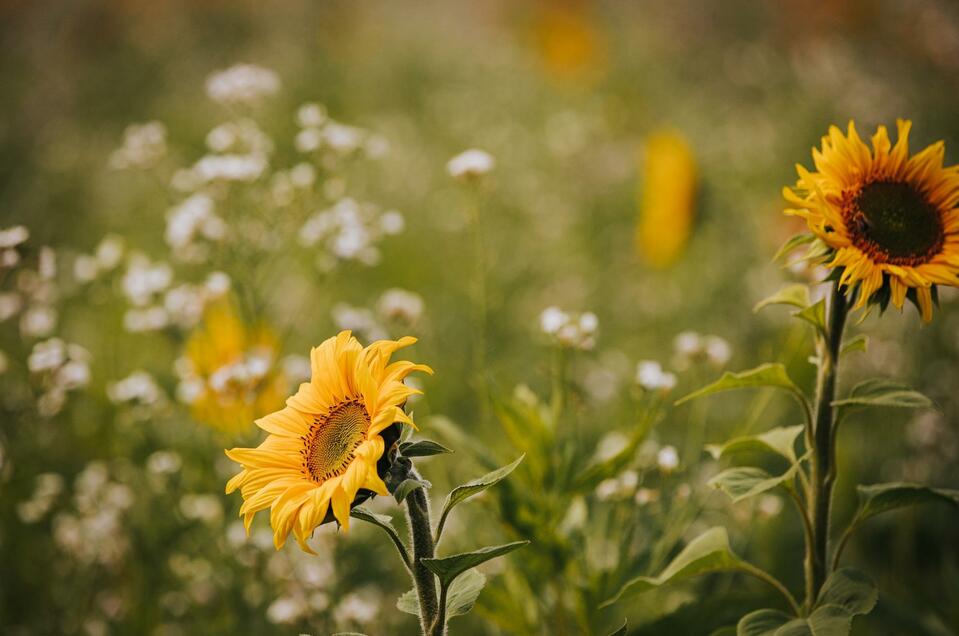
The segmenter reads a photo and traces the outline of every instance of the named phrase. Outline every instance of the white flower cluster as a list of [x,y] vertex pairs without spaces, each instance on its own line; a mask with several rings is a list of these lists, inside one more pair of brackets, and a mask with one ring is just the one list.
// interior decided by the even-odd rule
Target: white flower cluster
[[273,201],[276,205],[283,207],[290,205],[296,200],[298,193],[311,193],[317,178],[316,170],[312,164],[305,162],[300,162],[287,171],[279,170],[274,172],[271,182],[271,193]]
[[677,381],[675,374],[664,370],[659,362],[650,360],[642,360],[637,365],[635,380],[637,385],[648,391],[661,392],[667,392],[675,388]]
[[107,397],[115,404],[122,404],[147,407],[156,405],[164,401],[165,397],[164,392],[148,372],[141,370],[137,370],[121,380],[107,384]]
[[228,105],[248,105],[256,103],[264,97],[275,94],[279,91],[281,84],[279,76],[276,72],[253,64],[237,64],[229,68],[211,74],[206,81],[206,91],[209,98],[216,102]]
[[68,392],[86,387],[90,382],[89,354],[86,350],[76,344],[69,344],[58,338],[52,338],[35,344],[27,360],[27,366],[30,372],[39,377],[45,390],[37,402],[37,407],[41,416],[48,417],[55,415],[62,410]]
[[43,519],[51,509],[56,500],[63,491],[64,483],[62,476],[55,473],[44,473],[35,477],[34,490],[29,500],[18,503],[17,508],[17,513],[23,523],[29,524],[36,523]]
[[591,312],[585,312],[577,315],[566,312],[555,306],[550,306],[543,310],[539,318],[541,331],[550,336],[562,347],[589,350],[595,346],[596,333],[599,325],[597,316]]
[[245,395],[247,391],[257,386],[273,369],[276,359],[276,353],[272,348],[265,346],[257,346],[244,353],[242,357],[216,369],[207,377],[202,377],[187,358],[179,358],[175,364],[175,370],[180,380],[177,389],[177,400],[187,404],[192,404],[209,390],[215,394],[224,396]]
[[13,267],[20,261],[20,254],[17,248],[28,240],[30,235],[29,231],[24,225],[18,225],[6,229],[0,230],[0,270]]
[[306,154],[329,151],[330,160],[362,150],[367,157],[374,159],[380,158],[389,152],[389,142],[383,137],[369,132],[361,128],[337,122],[329,118],[325,109],[320,103],[305,103],[298,110],[296,120],[300,129],[294,139],[294,147],[298,152]]
[[394,325],[405,330],[409,328],[419,320],[423,311],[423,300],[418,294],[394,287],[384,292],[376,303],[376,311],[343,303],[336,303],[331,312],[334,323],[338,329],[354,331],[365,340],[370,341],[389,338],[389,331],[385,325]]
[[[636,469],[630,468],[615,477],[606,479],[598,484],[595,493],[598,499],[602,501],[627,499],[632,497],[638,505],[647,505],[660,499],[658,490],[639,487],[640,475]],[[668,445],[660,447],[654,440],[647,440],[639,448],[636,459],[639,465],[645,467],[655,467],[661,474],[668,475],[679,469],[680,460],[677,448]],[[595,461],[606,461],[617,455],[627,447],[628,437],[619,431],[611,431],[600,440],[595,453]],[[684,484],[677,489],[677,495],[686,498],[691,492],[689,486]]]
[[320,256],[319,266],[324,269],[331,269],[339,261],[356,261],[366,265],[376,265],[381,257],[377,244],[384,236],[397,234],[403,230],[405,224],[401,213],[392,210],[381,213],[376,205],[359,203],[350,197],[339,199],[332,207],[317,212],[306,221],[299,231],[299,241],[304,247],[324,246],[325,250]]
[[424,303],[421,296],[413,292],[397,288],[393,288],[385,291],[380,297],[376,305],[378,313],[386,320],[401,323],[407,326],[415,324],[423,314],[424,308]]
[[151,121],[143,124],[134,124],[127,127],[124,132],[122,145],[112,153],[108,163],[112,169],[146,169],[154,166],[167,153],[167,130],[161,122]]
[[203,284],[184,283],[171,288],[173,277],[172,268],[165,262],[152,262],[143,253],[135,252],[130,255],[122,281],[122,288],[131,306],[124,315],[124,326],[127,331],[134,333],[159,330],[171,326],[188,329],[196,325],[201,318],[206,303],[225,294],[230,289],[230,278],[223,272],[211,272]]
[[684,370],[694,363],[706,361],[718,367],[724,366],[731,359],[732,351],[729,342],[719,336],[711,335],[704,335],[691,331],[685,331],[678,334],[674,340],[674,350],[675,354],[674,365],[678,370]]
[[469,149],[457,155],[448,161],[446,168],[449,175],[454,178],[464,180],[477,178],[489,173],[495,168],[496,162],[494,157],[485,151],[477,149]]
[[107,235],[99,243],[92,254],[79,254],[74,261],[73,271],[74,277],[79,283],[88,283],[94,281],[98,276],[112,271],[121,263],[125,250],[124,240],[120,237],[115,235]]
[[223,219],[216,214],[214,199],[204,194],[194,194],[172,208],[167,213],[167,223],[165,233],[165,240],[170,247],[175,258],[185,262],[201,262],[208,257],[207,245],[202,241],[217,242],[221,241],[227,236],[227,226]]
[[127,485],[111,480],[106,465],[101,462],[91,462],[74,480],[74,512],[60,512],[53,518],[53,536],[58,547],[79,562],[85,564],[117,565],[128,550],[128,541],[123,528],[123,514],[134,504],[134,493]]

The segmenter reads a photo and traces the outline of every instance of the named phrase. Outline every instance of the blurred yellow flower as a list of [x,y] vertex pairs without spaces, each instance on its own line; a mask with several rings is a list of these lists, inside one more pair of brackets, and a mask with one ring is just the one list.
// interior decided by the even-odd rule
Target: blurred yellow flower
[[697,169],[694,157],[686,140],[677,132],[665,130],[653,133],[646,138],[640,159],[642,175],[638,194],[639,216],[635,237],[636,249],[645,262],[654,267],[665,268],[674,263],[682,254],[690,236],[695,213],[695,202],[697,186]]
[[536,47],[547,71],[554,79],[568,83],[588,85],[600,79],[605,73],[607,62],[606,42],[603,32],[592,18],[589,3],[581,0],[550,1],[540,2],[534,19],[533,36]]
[[202,322],[190,337],[186,345],[185,357],[188,364],[180,385],[180,397],[189,403],[195,419],[223,431],[238,432],[246,430],[254,419],[279,407],[287,390],[287,380],[278,366],[279,343],[272,331],[264,325],[248,328],[238,315],[232,303],[224,299],[207,307]]
[[908,144],[911,121],[897,120],[898,140],[892,147],[885,125],[879,126],[872,138],[872,151],[858,136],[853,122],[849,123],[847,135],[833,125],[822,139],[822,148],[812,150],[816,173],[797,165],[799,178],[794,188],[784,188],[783,194],[796,208],[787,209],[785,213],[803,217],[814,234],[832,249],[827,267],[841,269],[839,281],[850,290],[858,289],[858,309],[871,300],[884,306],[889,300],[900,310],[908,296],[918,306],[924,322],[931,321],[936,285],[959,286],[959,166],[943,167],[944,145],[940,140],[910,158]]
[[270,507],[275,546],[280,549],[292,530],[302,550],[313,553],[306,541],[316,527],[327,520],[329,508],[344,530],[348,529],[351,505],[361,489],[384,495],[389,494],[377,470],[377,464],[386,449],[383,433],[396,422],[414,424],[401,407],[410,395],[422,392],[404,385],[403,379],[413,371],[433,372],[428,366],[407,361],[388,362],[394,352],[415,342],[416,338],[404,337],[397,341],[377,341],[365,348],[346,330],[311,350],[312,381],[301,385],[297,393],[287,400],[287,407],[260,419],[255,424],[270,434],[258,448],[236,448],[226,451],[226,455],[243,466],[243,470],[229,481],[225,490],[230,493],[239,488],[245,501],[240,510],[248,531],[256,512]]

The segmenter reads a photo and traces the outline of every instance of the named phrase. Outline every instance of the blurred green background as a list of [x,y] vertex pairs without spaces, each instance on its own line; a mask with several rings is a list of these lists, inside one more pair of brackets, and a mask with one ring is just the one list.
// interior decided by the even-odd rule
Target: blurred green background
[[[320,102],[331,117],[388,139],[388,155],[317,164],[320,175],[357,198],[403,213],[404,232],[382,238],[379,261],[369,266],[348,260],[324,271],[310,251],[239,249],[232,256],[175,266],[178,278],[195,281],[217,268],[252,290],[245,317],[273,325],[283,354],[303,354],[344,325],[334,307],[373,308],[386,290],[400,287],[421,296],[424,310],[411,326],[379,325],[392,337],[409,331],[421,339],[412,357],[437,369],[415,409],[425,435],[451,443],[459,453],[422,464],[436,494],[482,471],[482,457],[493,449],[507,461],[519,454],[476,400],[472,296],[476,270],[468,209],[478,204],[485,234],[487,321],[483,378],[503,400],[521,383],[545,395],[556,345],[539,329],[539,313],[549,305],[599,316],[595,348],[569,354],[570,400],[560,425],[576,433],[561,438],[585,462],[604,435],[636,428],[635,366],[643,358],[675,366],[674,336],[687,329],[730,342],[733,370],[779,358],[806,387],[814,378],[809,336],[780,309],[751,314],[753,304],[796,275],[770,262],[779,244],[800,227],[782,216],[781,193],[829,125],[855,120],[863,136],[901,116],[914,120],[913,149],[944,138],[950,164],[959,146],[959,5],[939,0],[846,0],[834,2],[425,2],[24,1],[5,0],[0,12],[0,229],[23,223],[31,233],[25,264],[42,244],[56,249],[60,271],[46,304],[58,308],[55,334],[90,351],[90,381],[47,418],[34,405],[45,387],[24,363],[41,337],[26,335],[17,315],[0,322],[0,348],[8,362],[0,380],[0,631],[11,634],[416,633],[415,619],[394,611],[395,598],[409,587],[390,548],[374,528],[355,523],[348,537],[320,529],[320,559],[263,544],[268,519],[257,519],[252,541],[241,540],[234,521],[240,498],[220,495],[232,468],[220,449],[258,442],[255,430],[212,431],[177,403],[174,367],[190,329],[132,333],[123,327],[126,307],[120,274],[79,285],[69,271],[108,234],[160,261],[172,258],[164,236],[169,208],[183,198],[168,186],[175,166],[188,166],[204,154],[209,129],[240,114],[206,98],[207,76],[241,61],[276,70],[282,87],[249,114],[273,141],[275,166],[297,164],[295,112],[304,102]],[[837,516],[847,518],[855,502],[854,484],[905,479],[959,488],[959,304],[955,290],[945,288],[934,324],[922,328],[915,309],[869,317],[852,331],[870,334],[870,347],[844,367],[843,387],[871,374],[909,382],[936,401],[942,412],[869,412],[842,429]],[[503,593],[511,576],[545,588],[594,589],[566,565],[567,546],[550,566],[519,552],[497,564],[474,615],[453,620],[452,634],[608,633],[629,616],[632,634],[707,634],[762,604],[764,589],[735,577],[717,576],[622,603],[584,619],[564,616],[577,602],[543,597],[524,609]],[[788,401],[761,394],[715,398],[701,407],[660,407],[649,443],[679,448],[680,468],[648,483],[665,493],[686,484],[689,505],[727,523],[738,552],[800,589],[802,531],[791,509],[764,514],[747,504],[732,506],[703,484],[717,469],[698,445],[799,420]],[[954,509],[922,507],[876,519],[854,540],[845,559],[872,573],[882,589],[879,605],[854,634],[959,634],[959,516]],[[652,267],[634,244],[650,155],[644,141],[663,130],[686,141],[697,181],[689,234],[668,266]],[[167,155],[149,171],[116,171],[108,165],[129,124],[151,120],[165,124]],[[696,516],[681,501],[645,508],[630,499],[619,504],[644,520],[633,547],[689,536]],[[451,550],[504,540],[512,532],[489,499],[460,510]],[[139,368],[152,374],[166,398],[138,412],[107,398],[108,386]],[[497,167],[479,185],[460,184],[445,172],[448,159],[472,146],[493,154]],[[226,222],[292,223],[325,206],[311,203],[277,221],[253,199],[224,199]],[[719,369],[699,363],[680,372],[676,396],[714,377]],[[584,556],[589,573],[608,571],[602,545]],[[12,270],[0,272],[4,292],[29,295]],[[102,545],[69,532],[69,518],[81,520]],[[590,532],[616,541],[622,530],[612,523]],[[655,559],[645,556],[631,575],[647,574]],[[540,487],[518,476],[511,489]],[[687,519],[678,531],[662,520]],[[376,509],[400,517],[387,501]]]

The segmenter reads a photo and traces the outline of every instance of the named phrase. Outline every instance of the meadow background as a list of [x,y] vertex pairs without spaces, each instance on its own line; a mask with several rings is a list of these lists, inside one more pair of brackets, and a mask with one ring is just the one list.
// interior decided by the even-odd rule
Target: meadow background
[[[185,405],[174,365],[199,329],[224,330],[193,315],[151,328],[149,315],[129,316],[138,292],[161,298],[171,284],[143,292],[125,278],[141,254],[170,266],[176,280],[202,285],[213,271],[227,271],[248,324],[269,325],[285,382],[292,382],[298,356],[341,328],[352,327],[362,340],[416,334],[415,358],[435,368],[414,408],[424,434],[457,450],[422,463],[437,492],[480,473],[492,455],[506,462],[525,450],[531,458],[507,491],[458,510],[452,549],[531,536],[533,546],[491,565],[475,613],[452,622],[454,634],[606,634],[628,617],[634,634],[707,634],[762,604],[766,592],[753,582],[721,574],[596,610],[624,578],[653,572],[709,519],[729,524],[735,549],[798,589],[802,531],[794,513],[775,496],[732,506],[704,484],[718,469],[701,445],[798,418],[787,400],[761,392],[672,408],[671,400],[720,373],[779,358],[806,387],[814,378],[809,336],[780,309],[753,315],[752,306],[784,282],[809,275],[771,262],[779,245],[801,226],[783,216],[781,193],[829,125],[855,119],[863,135],[902,116],[914,120],[913,149],[944,138],[948,164],[959,160],[959,6],[940,0],[846,0],[834,2],[386,2],[84,1],[30,3],[10,0],[0,4],[0,229],[24,224],[31,235],[0,272],[0,564],[0,631],[10,634],[414,633],[415,618],[395,612],[395,598],[409,587],[378,530],[355,522],[346,538],[327,525],[318,532],[319,558],[271,547],[267,519],[258,518],[248,541],[222,485],[236,471],[221,449],[259,441],[253,425],[221,431]],[[901,378],[936,400],[940,412],[863,414],[843,429],[837,515],[849,515],[855,503],[854,483],[906,479],[959,488],[959,296],[945,288],[936,321],[923,327],[915,310],[864,320],[872,342],[844,368],[844,386],[867,374]],[[878,518],[853,541],[846,558],[874,575],[882,592],[876,611],[857,622],[854,634],[959,634],[957,511],[924,506]],[[223,194],[221,215],[233,243],[184,259],[169,244],[168,211],[186,198],[169,185],[176,171],[208,153],[208,131],[241,116],[253,118],[270,141],[269,166],[247,194]],[[654,262],[634,241],[644,195],[656,188],[666,200],[686,198],[669,180],[645,178],[656,152],[648,140],[664,133],[688,146],[696,185],[691,206],[679,205],[673,220],[649,230],[681,245],[669,262]],[[347,257],[322,241],[303,241],[300,225],[347,195],[377,204],[374,250]],[[573,495],[554,488],[556,456],[583,467],[629,437],[646,417],[655,421],[619,483]],[[298,108],[314,101],[334,120],[363,129],[364,148],[342,157],[314,156],[296,177]],[[281,86],[248,112],[211,101],[203,88],[211,74],[244,61],[274,70]],[[500,424],[536,394],[547,400],[557,356],[570,365],[561,435],[525,437]],[[115,153],[129,124],[156,120],[165,126],[165,153],[145,170],[120,169]],[[540,313],[550,305],[598,316],[595,343],[567,348],[541,330]],[[448,159],[473,146],[495,156],[496,168],[479,183],[461,183],[446,173]],[[476,260],[470,206],[478,206],[484,234],[486,306],[485,341],[475,336]],[[643,395],[634,381],[639,360],[656,360],[679,377],[670,397]],[[53,336],[74,345],[67,379],[31,355]],[[719,336],[730,348],[696,357],[674,340],[682,332]],[[500,406],[492,411],[476,401],[476,361]],[[115,265],[89,265],[105,236],[122,249]],[[255,197],[293,197],[273,212]],[[284,178],[310,193],[278,194]],[[390,501],[376,501],[375,510],[400,517]],[[273,229],[289,243],[256,242]],[[139,379],[118,390],[115,383],[142,369]]]

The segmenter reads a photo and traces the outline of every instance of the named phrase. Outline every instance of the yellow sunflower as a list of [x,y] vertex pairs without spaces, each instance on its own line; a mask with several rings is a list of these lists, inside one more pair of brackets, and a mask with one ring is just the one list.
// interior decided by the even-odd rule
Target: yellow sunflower
[[890,300],[900,310],[907,296],[917,305],[924,321],[930,322],[937,285],[959,286],[959,166],[943,167],[944,143],[940,141],[909,157],[908,140],[911,121],[897,120],[898,138],[895,147],[891,145],[886,127],[880,125],[872,138],[872,150],[860,139],[851,121],[846,135],[834,125],[822,140],[822,149],[812,149],[816,172],[811,172],[797,164],[799,178],[794,189],[784,188],[784,197],[797,208],[787,209],[786,213],[803,217],[814,234],[831,249],[827,268],[842,268],[838,281],[850,291],[858,290],[857,309],[873,301],[884,307]]
[[240,512],[248,531],[256,512],[270,507],[275,546],[279,549],[292,531],[302,549],[312,553],[306,541],[316,527],[333,517],[347,530],[351,506],[361,490],[384,495],[388,493],[376,466],[386,450],[385,432],[397,422],[413,425],[413,421],[401,408],[410,395],[421,392],[402,383],[405,377],[416,370],[432,374],[431,367],[406,361],[389,362],[394,351],[415,343],[416,338],[404,337],[397,341],[377,341],[365,348],[346,330],[311,350],[312,381],[301,385],[297,393],[288,399],[286,408],[259,419],[256,424],[270,434],[258,448],[236,448],[226,451],[227,456],[243,466],[243,470],[228,482],[225,492],[230,493],[239,488],[244,499]]

